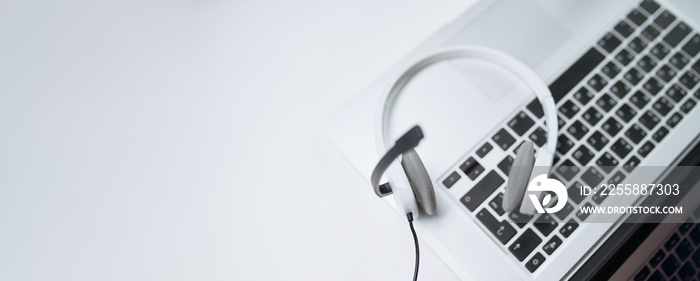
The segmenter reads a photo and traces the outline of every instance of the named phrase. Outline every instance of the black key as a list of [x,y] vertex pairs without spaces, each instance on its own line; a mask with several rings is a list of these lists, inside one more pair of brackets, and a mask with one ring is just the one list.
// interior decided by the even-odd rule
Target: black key
[[650,41],[653,41],[660,33],[660,32],[657,28],[652,25],[649,25],[643,30],[641,34],[647,39]]
[[662,60],[667,54],[668,56],[669,51],[663,44],[659,43],[653,47],[650,51],[650,53],[656,57],[657,59]]
[[509,248],[509,250],[519,261],[523,261],[542,241],[542,240],[535,232],[528,228],[521,236],[517,238]]
[[652,135],[652,140],[653,138],[656,142],[660,142],[669,132],[669,131],[666,127],[662,126],[657,132]]
[[515,142],[515,138],[508,133],[505,129],[500,129],[492,138],[493,141],[500,147],[505,151]]
[[573,143],[569,138],[562,134],[558,137],[557,146],[556,144],[557,149],[557,153],[558,151],[561,155],[565,154],[572,148],[574,144]]
[[608,152],[605,152],[596,162],[596,164],[607,173],[611,172],[613,168],[619,164],[618,160]]
[[655,145],[650,141],[646,141],[645,144],[640,147],[638,151],[639,155],[643,156],[641,157],[646,157],[655,147]]
[[666,91],[666,95],[676,102],[678,102],[683,99],[687,93],[686,90],[677,84],[675,84]]
[[611,79],[617,75],[621,70],[615,63],[611,61],[612,62],[607,63],[601,70],[607,77]]
[[628,44],[628,47],[635,51],[636,53],[640,53],[647,47],[648,43],[644,38],[638,36],[634,39]]
[[484,172],[485,168],[478,163],[475,164],[477,165],[472,166],[469,170],[465,171],[466,175],[472,180],[474,180],[480,175]]
[[625,176],[621,171],[617,171],[608,182],[608,184],[613,184],[613,185],[621,183],[624,180]]
[[508,222],[504,221],[499,222],[488,210],[484,208],[477,215],[477,217],[486,227],[501,243],[505,245],[516,233],[516,231]]
[[443,180],[443,184],[448,188],[449,188],[454,185],[455,181],[456,182],[462,177],[455,171],[453,171],[447,178]]
[[674,47],[681,41],[689,34],[691,29],[683,22],[680,22],[675,28],[664,37],[664,41],[670,45],[672,47]]
[[615,118],[610,117],[603,123],[602,128],[610,137],[614,137],[622,128],[622,125],[614,119]]
[[650,110],[648,110],[639,118],[639,122],[648,129],[651,130],[660,122],[660,119]]
[[679,70],[683,68],[690,61],[687,56],[683,55],[681,52],[677,52],[669,59],[669,63],[675,67]]
[[538,252],[526,263],[525,267],[532,273],[545,261],[545,257],[540,253]]
[[574,230],[578,227],[578,223],[573,219],[570,219],[560,230],[561,235],[565,237],[566,238],[568,238]]
[[591,48],[567,70],[549,86],[551,92],[556,103],[567,94],[577,84],[601,62],[606,57],[594,48]]
[[656,254],[653,255],[649,262],[649,263],[652,267],[656,267],[665,257],[666,256],[663,250],[661,249],[659,249]]
[[610,149],[612,151],[616,154],[623,160],[632,149],[632,146],[626,141],[622,138],[621,138],[611,146]]
[[557,168],[558,173],[561,175],[568,181],[572,179],[580,170],[577,166],[574,165],[571,161],[567,159]]
[[634,278],[634,281],[644,281],[649,275],[651,273],[648,267],[645,265],[637,274]]
[[637,66],[641,69],[647,73],[649,73],[657,64],[656,60],[647,55],[644,56],[644,57],[637,62]]
[[613,85],[610,89],[611,92],[619,98],[623,98],[630,90],[630,88],[622,81],[618,81],[617,83]]
[[598,131],[596,131],[588,138],[587,142],[593,147],[597,150],[599,151],[609,142],[608,138]]
[[635,9],[627,16],[629,20],[636,24],[638,26],[640,26],[647,18],[647,16]]
[[666,29],[676,18],[673,14],[665,10],[660,14],[657,17],[654,21],[657,25],[664,29]]
[[615,27],[615,30],[621,35],[625,38],[626,38],[634,32],[634,29],[628,24],[623,20],[624,21],[620,21]]
[[680,264],[679,263],[677,259],[672,255],[668,255],[668,256],[661,265],[661,269],[669,276],[673,274],[678,268]]
[[[580,211],[577,211],[576,215],[582,222],[591,214],[589,213],[584,213],[579,210]],[[593,205],[588,202],[581,208],[591,208],[592,206]]]
[[584,124],[577,120],[566,130],[573,136],[573,137],[580,140],[588,131],[588,129]]
[[580,204],[582,200],[586,197],[581,194],[580,189],[582,185],[578,182],[574,182],[567,190],[568,196],[571,199],[577,204]]
[[650,14],[652,14],[657,10],[658,10],[660,6],[655,2],[651,0],[644,0],[640,5],[642,8]]
[[687,262],[679,269],[678,274],[681,280],[685,281],[690,280],[695,276],[696,271],[693,266],[690,262]]
[[584,112],[582,116],[584,120],[586,120],[591,126],[595,126],[603,116],[594,107],[590,107],[586,112]]
[[554,235],[545,245],[544,243],[543,250],[549,255],[550,255],[562,244],[562,240],[556,235]]
[[602,194],[604,190],[605,189],[599,188],[598,188],[593,195],[592,200],[598,205],[602,203],[608,196]]
[[626,122],[628,122],[637,114],[636,110],[631,107],[627,104],[624,104],[620,106],[616,112],[616,115],[621,119]]
[[607,94],[604,94],[603,96],[596,101],[596,103],[604,112],[608,112],[617,104],[616,100]]
[[472,157],[469,157],[465,162],[461,164],[459,168],[466,174],[467,173],[474,167],[477,165],[479,165],[477,161]]
[[520,228],[521,228],[526,225],[528,221],[533,217],[529,215],[524,215],[520,213],[519,212],[517,208],[513,211],[508,214],[508,217]]
[[557,117],[558,124],[558,128],[562,128],[566,122],[564,120],[559,114]]
[[695,71],[700,73],[700,61],[698,61],[692,65],[692,69],[695,70]]
[[538,99],[534,99],[532,102],[527,105],[528,110],[534,115],[538,118],[542,118],[544,115],[543,109]]
[[638,166],[640,161],[636,156],[632,156],[628,161],[627,163],[623,165],[623,168],[628,172],[629,172],[633,171],[636,166]]
[[685,113],[689,113],[696,104],[695,100],[689,99],[679,108]]
[[649,96],[644,93],[640,91],[638,91],[633,95],[631,96],[629,101],[639,109],[642,109],[650,100]]
[[533,223],[534,227],[540,231],[544,236],[548,236],[558,225],[558,223],[548,214],[543,214]]
[[593,187],[597,186],[603,179],[603,174],[593,167],[590,167],[585,173],[581,175],[581,180],[585,182],[588,186]]
[[585,88],[581,87],[575,94],[574,92],[574,97],[580,104],[585,106],[593,97],[593,93],[592,93]]
[[667,251],[671,251],[676,245],[680,240],[679,234],[673,233],[668,239],[665,243],[664,246]]
[[663,116],[665,116],[669,113],[673,106],[673,104],[665,98],[661,97],[653,106],[653,108]]
[[482,158],[485,156],[492,150],[493,146],[488,142],[487,142],[479,148],[476,152],[477,155]]
[[514,158],[510,156],[506,156],[497,166],[505,175],[509,175],[509,169],[512,165],[514,160]]
[[568,118],[572,118],[580,109],[579,107],[570,100],[568,100],[565,102],[559,107],[559,111],[563,114]]
[[700,51],[700,35],[696,34],[681,48],[690,56],[693,57]]
[[611,53],[616,47],[620,45],[621,41],[616,36],[611,33],[607,33],[602,39],[598,41],[598,45],[608,52],[609,53]]
[[696,225],[691,231],[688,235],[688,236],[695,245],[700,245],[700,224],[696,224]]
[[582,166],[585,166],[594,156],[594,155],[588,148],[583,145],[581,145],[573,154],[573,158],[577,160]]
[[653,77],[651,77],[643,86],[646,91],[653,96],[657,94],[663,87],[663,84]]
[[502,207],[502,202],[504,194],[503,193],[499,193],[495,198],[490,201],[489,206],[500,216],[504,214],[505,212],[503,208]]
[[564,208],[561,210],[555,213],[555,214],[560,220],[564,220],[573,210],[574,209],[572,205],[567,202]]
[[636,124],[634,124],[631,128],[626,131],[625,134],[630,140],[636,144],[637,144],[647,135],[646,131]]
[[639,72],[636,68],[632,68],[623,76],[630,84],[635,85],[644,77],[643,73]]
[[462,203],[471,211],[473,211],[491,194],[501,185],[505,182],[496,172],[492,170],[478,183],[461,198]]
[[607,80],[601,76],[597,74],[596,74],[588,81],[588,85],[596,91],[600,91],[606,84],[607,86]]
[[693,223],[691,218],[687,218],[684,223],[681,224],[678,229],[681,234],[684,234],[693,227]]
[[693,246],[688,239],[684,239],[678,245],[675,250],[676,253],[681,262],[682,261],[683,261],[690,256],[694,249],[693,250]]
[[662,79],[666,82],[668,82],[677,74],[675,70],[671,69],[668,65],[663,65],[658,71],[657,69],[656,75]]
[[530,134],[529,138],[533,143],[539,147],[541,147],[546,143],[547,133],[543,128],[539,127],[538,127]]
[[679,78],[679,82],[683,85],[688,89],[692,89],[700,80],[696,75],[689,71],[687,71]]
[[625,66],[631,62],[634,58],[634,55],[627,50],[625,49],[621,49],[623,50],[619,51],[615,58],[618,62],[624,66]]
[[696,266],[700,267],[700,250],[696,250],[692,256],[691,255],[693,262],[694,262]]
[[534,125],[534,121],[529,117],[522,111],[520,111],[515,117],[508,122],[508,126],[515,132],[520,136],[522,136],[528,129]]
[[664,281],[666,280],[662,274],[659,270],[657,270],[646,280],[649,281]]
[[674,128],[682,119],[682,115],[681,115],[677,112],[676,112],[667,120],[666,124],[672,128]]

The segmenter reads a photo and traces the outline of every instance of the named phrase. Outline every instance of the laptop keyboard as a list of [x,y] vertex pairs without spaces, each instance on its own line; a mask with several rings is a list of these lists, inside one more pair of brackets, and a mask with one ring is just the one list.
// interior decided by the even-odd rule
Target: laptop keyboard
[[[668,236],[665,241],[638,271],[634,277],[634,281],[640,281],[647,280],[651,281],[662,280],[696,280],[700,279],[700,223],[700,207],[686,221],[678,226],[675,231]],[[694,276],[699,279],[693,279]]]
[[578,211],[578,206],[597,206],[608,196],[579,196],[580,185],[595,186],[602,182],[619,183],[662,143],[665,137],[692,111],[700,98],[700,91],[696,88],[700,75],[700,35],[684,22],[654,1],[643,1],[634,7],[558,78],[549,86],[558,108],[559,133],[553,171],[549,176],[559,179],[569,188],[569,199],[565,208],[553,215],[545,214],[528,217],[516,212],[508,214],[501,207],[505,182],[518,148],[526,140],[531,140],[538,148],[545,144],[546,136],[542,109],[537,99],[526,104],[472,152],[466,155],[440,179],[443,188],[449,190],[459,181],[470,181],[473,186],[465,193],[451,193],[480,224],[485,231],[532,274],[575,233],[580,224],[589,216]]

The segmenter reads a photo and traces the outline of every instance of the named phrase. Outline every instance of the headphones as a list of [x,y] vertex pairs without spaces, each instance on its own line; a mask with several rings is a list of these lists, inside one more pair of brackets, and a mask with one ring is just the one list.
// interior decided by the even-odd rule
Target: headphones
[[[424,137],[420,127],[416,125],[392,144],[388,138],[388,123],[391,111],[398,95],[414,76],[433,64],[450,59],[475,59],[493,63],[513,72],[532,89],[543,107],[548,134],[546,144],[539,149],[537,157],[535,158],[533,142],[527,141],[520,146],[508,176],[506,190],[503,201],[503,208],[508,212],[514,211],[519,204],[521,214],[533,214],[535,210],[534,205],[528,200],[523,200],[528,183],[542,172],[547,174],[551,168],[556,147],[558,127],[555,104],[549,89],[534,71],[516,59],[502,52],[483,47],[473,46],[462,46],[454,48],[440,50],[421,59],[404,71],[395,81],[381,101],[376,130],[377,144],[380,153],[386,152],[373,170],[370,181],[377,196],[382,197],[393,194],[397,204],[410,219],[419,215],[418,206],[428,215],[435,215],[437,203],[432,182],[415,148]],[[401,171],[390,164],[401,156]],[[380,184],[380,179],[387,172],[387,182]],[[538,174],[533,173],[533,167],[538,167]],[[541,199],[541,193],[535,195]],[[547,170],[540,170],[541,166]]]

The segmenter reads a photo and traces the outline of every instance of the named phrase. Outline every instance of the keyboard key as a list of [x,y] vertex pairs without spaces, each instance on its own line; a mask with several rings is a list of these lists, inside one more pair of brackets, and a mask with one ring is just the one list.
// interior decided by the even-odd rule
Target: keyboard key
[[599,157],[596,163],[600,168],[604,170],[608,173],[612,171],[613,168],[619,164],[618,160],[612,155],[610,153],[606,152],[600,157]]
[[616,154],[623,160],[632,149],[632,146],[626,141],[622,138],[619,138],[618,141],[613,144],[610,148],[610,150],[614,152]]
[[492,138],[493,141],[500,147],[505,151],[515,142],[515,138],[508,133],[505,129],[500,129]]
[[696,104],[695,100],[689,99],[679,108],[685,113],[689,113]]
[[649,275],[651,273],[648,267],[645,265],[637,274],[634,278],[634,281],[644,281]]
[[700,224],[696,224],[696,225],[691,231],[688,235],[688,236],[691,240],[696,246],[700,245]]
[[647,141],[646,143],[639,148],[638,152],[642,157],[646,157],[655,147],[655,146],[651,141]]
[[548,236],[558,225],[558,223],[548,214],[542,214],[533,224],[533,226],[545,236]]
[[[579,210],[578,212],[577,210],[576,217],[578,217],[582,222],[591,214],[589,213],[584,213]],[[582,208],[586,209],[590,209],[592,206],[593,205],[587,202]]]
[[680,233],[680,234],[684,234],[693,227],[693,222],[691,218],[687,218],[684,223],[681,224],[678,229]]
[[696,266],[700,267],[700,250],[696,250],[691,257]]
[[521,236],[517,238],[509,248],[509,250],[519,261],[523,261],[542,241],[542,240],[535,232],[528,228]]
[[638,26],[639,26],[646,21],[647,18],[648,17],[636,9],[634,10],[627,15],[628,19],[634,23]]
[[621,70],[613,61],[609,62],[601,69],[601,73],[602,72],[610,79],[614,78]]
[[597,111],[594,107],[590,107],[582,116],[584,120],[586,120],[589,125],[594,126],[602,119],[603,115]]
[[607,85],[607,80],[601,76],[597,74],[596,74],[588,81],[588,85],[596,91],[599,92],[603,87]]
[[459,168],[460,168],[461,172],[462,170],[465,174],[469,171],[475,166],[479,164],[478,163],[473,157],[469,157],[466,161],[461,164]]
[[617,103],[617,101],[607,94],[605,94],[595,102],[604,112],[609,112]]
[[524,215],[520,213],[519,212],[517,208],[513,211],[508,214],[508,217],[520,228],[521,228],[526,225],[526,223],[533,217],[529,215]]
[[588,186],[592,187],[596,187],[603,179],[603,174],[593,167],[591,167],[581,176],[581,180],[585,182]]
[[578,167],[574,165],[574,163],[567,159],[557,168],[558,173],[561,175],[568,181],[570,180],[580,171]]
[[635,94],[630,97],[629,101],[639,109],[642,109],[650,100],[649,96],[641,91],[637,91]]
[[608,182],[608,184],[613,184],[613,185],[621,183],[625,178],[625,176],[621,171],[617,171],[610,179]]
[[659,117],[654,114],[651,110],[647,110],[639,119],[639,122],[645,127],[650,130],[652,130],[660,121]]
[[648,281],[666,281],[666,280],[662,274],[659,270],[657,270],[651,275],[650,275],[649,279],[646,280]]
[[680,265],[678,261],[673,255],[669,255],[664,261],[661,265],[661,268],[665,274],[669,276],[671,275],[678,269],[679,265]]
[[661,97],[653,106],[653,107],[657,112],[663,116],[665,116],[669,113],[673,106],[673,104],[668,100],[664,97]]
[[689,240],[685,239],[683,239],[678,245],[675,250],[676,254],[680,260],[681,261],[683,261],[690,256],[694,249],[692,244],[691,244]]
[[530,134],[529,138],[537,147],[541,147],[546,143],[547,133],[543,128],[539,127],[538,127]]
[[631,128],[626,131],[625,134],[630,140],[636,144],[637,144],[647,135],[646,131],[636,124],[634,124]]
[[637,62],[637,66],[645,72],[648,73],[654,68],[657,64],[656,60],[652,58],[647,55],[644,56],[644,57]]
[[538,252],[526,263],[525,267],[532,273],[537,270],[538,267],[545,261],[545,257],[540,253]]
[[619,98],[623,98],[630,90],[630,89],[623,81],[619,81],[611,87],[610,90],[613,94]]
[[502,202],[504,194],[503,193],[499,193],[496,197],[489,202],[489,205],[492,209],[495,212],[500,216],[502,216],[505,212],[503,208],[502,207]]
[[700,80],[696,75],[689,71],[687,71],[679,78],[679,82],[688,89],[692,89]]
[[634,170],[635,167],[639,165],[640,161],[637,157],[633,156],[628,160],[628,162],[622,166],[628,172],[630,172]]
[[570,100],[568,100],[565,102],[559,107],[559,111],[563,114],[568,118],[571,118],[581,109]]
[[534,125],[534,121],[529,117],[522,111],[520,111],[515,117],[508,122],[508,126],[515,132],[520,136],[522,136],[528,129]]
[[678,275],[681,279],[682,280],[686,281],[687,280],[691,280],[694,276],[696,272],[696,270],[695,270],[690,262],[686,262],[680,269],[679,268]]
[[630,84],[634,86],[635,85],[641,80],[644,78],[644,75],[635,68],[632,68],[623,76],[625,80],[627,80]]
[[560,230],[561,235],[565,237],[566,238],[568,238],[571,234],[579,225],[574,219],[570,219]]
[[675,67],[679,70],[689,63],[689,58],[681,53],[682,52],[677,52],[669,59],[669,63]]
[[622,66],[625,66],[631,62],[635,58],[634,55],[627,50],[625,49],[621,49],[623,50],[619,51],[615,58]]
[[683,22],[680,22],[675,28],[664,37],[664,41],[670,45],[671,47],[675,47],[681,41],[689,34],[691,29]]
[[650,51],[651,54],[655,56],[658,60],[662,60],[667,54],[668,56],[669,51],[663,44],[659,43],[653,47]]
[[660,142],[669,132],[669,130],[663,126],[652,135],[652,140],[653,138],[656,142]]
[[635,52],[639,54],[640,53],[648,46],[648,42],[642,37],[639,36],[634,39],[628,44],[628,47],[635,51]]
[[655,267],[661,263],[661,262],[665,257],[666,256],[663,250],[661,249],[659,249],[650,260],[649,263],[652,267]]
[[681,115],[677,112],[676,112],[667,120],[666,124],[672,128],[674,128],[682,119],[682,115]]
[[557,146],[556,144],[557,149],[557,153],[558,151],[561,155],[565,154],[572,148],[574,144],[573,143],[569,138],[562,134],[558,137]]
[[665,10],[660,14],[657,17],[654,21],[657,25],[664,29],[666,29],[676,18],[673,14]]
[[700,51],[700,35],[696,34],[681,48],[690,56],[693,57]]
[[700,61],[698,61],[692,65],[692,69],[695,70],[695,71],[700,73]]
[[543,250],[549,255],[550,255],[562,244],[562,240],[556,235],[554,235],[545,245],[544,243]]
[[665,243],[664,246],[667,251],[671,251],[678,243],[680,240],[679,234],[673,233],[668,239]]
[[616,36],[611,33],[607,33],[602,39],[598,41],[598,45],[608,52],[609,53],[611,53],[616,47],[620,45],[621,41]]
[[671,69],[668,65],[663,65],[658,71],[657,69],[656,75],[662,79],[666,82],[669,82],[676,74],[675,70]]
[[602,194],[604,190],[605,189],[599,188],[594,192],[592,199],[598,205],[602,203],[608,196]]
[[580,104],[585,106],[593,97],[593,93],[592,93],[585,88],[581,87],[575,94],[574,92],[574,97]]
[[622,125],[613,118],[611,117],[605,121],[601,127],[610,137],[614,137],[617,133],[619,133],[622,128]]
[[572,205],[567,202],[564,208],[561,210],[555,213],[555,214],[560,220],[564,220],[574,209]]
[[583,145],[581,145],[573,154],[573,158],[577,160],[582,166],[585,166],[594,156],[594,155],[588,148]]
[[494,171],[490,171],[486,176],[462,197],[461,201],[470,211],[474,211],[478,206],[500,186],[506,181],[501,177]]
[[641,34],[647,39],[650,41],[653,41],[660,33],[660,32],[657,28],[652,25],[649,25],[643,30]]
[[614,29],[621,35],[625,38],[629,37],[634,31],[634,29],[628,24],[623,20],[624,21],[621,21],[616,25]]
[[455,171],[453,171],[444,181],[443,179],[443,184],[448,188],[452,187],[457,180],[458,180],[462,177]]
[[506,156],[497,166],[505,175],[509,175],[509,169],[512,165],[514,160],[514,158],[510,156]]
[[598,131],[596,131],[588,138],[587,142],[594,148],[599,151],[609,142],[608,138]]
[[538,118],[542,118],[544,115],[543,109],[538,99],[534,99],[532,102],[527,105],[527,109],[534,115]]
[[680,85],[676,84],[675,84],[667,90],[666,93],[667,96],[676,102],[678,102],[683,99],[687,93],[685,89],[683,89]]
[[505,245],[516,233],[516,231],[508,222],[504,221],[499,222],[488,210],[484,208],[477,215],[477,217],[485,226],[501,243]]
[[642,8],[650,14],[652,14],[657,10],[658,10],[660,6],[655,2],[651,0],[644,0],[640,5]]
[[477,155],[481,158],[482,158],[488,154],[492,149],[494,147],[488,142],[487,142],[479,148],[476,152]]
[[643,86],[646,91],[653,96],[654,96],[663,88],[664,84],[660,82],[652,76]]
[[584,124],[577,120],[566,130],[573,136],[573,137],[580,140],[588,131],[588,129]]
[[594,48],[591,48],[557,79],[549,86],[550,90],[556,103],[560,100],[569,92],[606,57]]
[[631,107],[627,104],[624,104],[620,106],[616,112],[616,115],[622,120],[626,122],[628,122],[637,114],[636,110]]

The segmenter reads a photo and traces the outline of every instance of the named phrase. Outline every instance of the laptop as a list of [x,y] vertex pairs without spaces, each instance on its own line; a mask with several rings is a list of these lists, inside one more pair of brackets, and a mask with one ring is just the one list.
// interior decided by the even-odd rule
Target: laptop
[[[367,179],[383,151],[377,151],[375,132],[381,97],[398,75],[416,60],[440,48],[469,44],[494,48],[518,58],[537,72],[548,84],[556,101],[559,125],[557,153],[551,175],[569,188],[566,208],[554,214],[536,214],[532,216],[504,212],[500,205],[509,169],[519,145],[526,140],[542,145],[546,135],[542,111],[533,94],[518,87],[497,85],[472,68],[459,63],[437,64],[418,82],[408,86],[397,101],[389,124],[391,137],[396,138],[413,125],[421,124],[426,137],[417,149],[433,181],[438,204],[436,216],[420,216],[415,222],[419,235],[462,280],[543,280],[605,278],[645,280],[655,278],[700,278],[696,240],[698,218],[690,208],[697,205],[692,171],[677,171],[667,167],[693,166],[700,132],[700,36],[700,2],[676,0],[635,1],[483,0],[442,28],[376,80],[328,121],[326,132],[331,141]],[[682,183],[683,196],[662,196],[649,203],[645,196],[604,196],[598,191],[589,196],[581,196],[582,187],[634,183],[656,183],[671,178]],[[683,199],[685,211],[681,216],[638,218],[625,214],[607,216],[582,212],[582,208],[605,206],[634,206]]]

